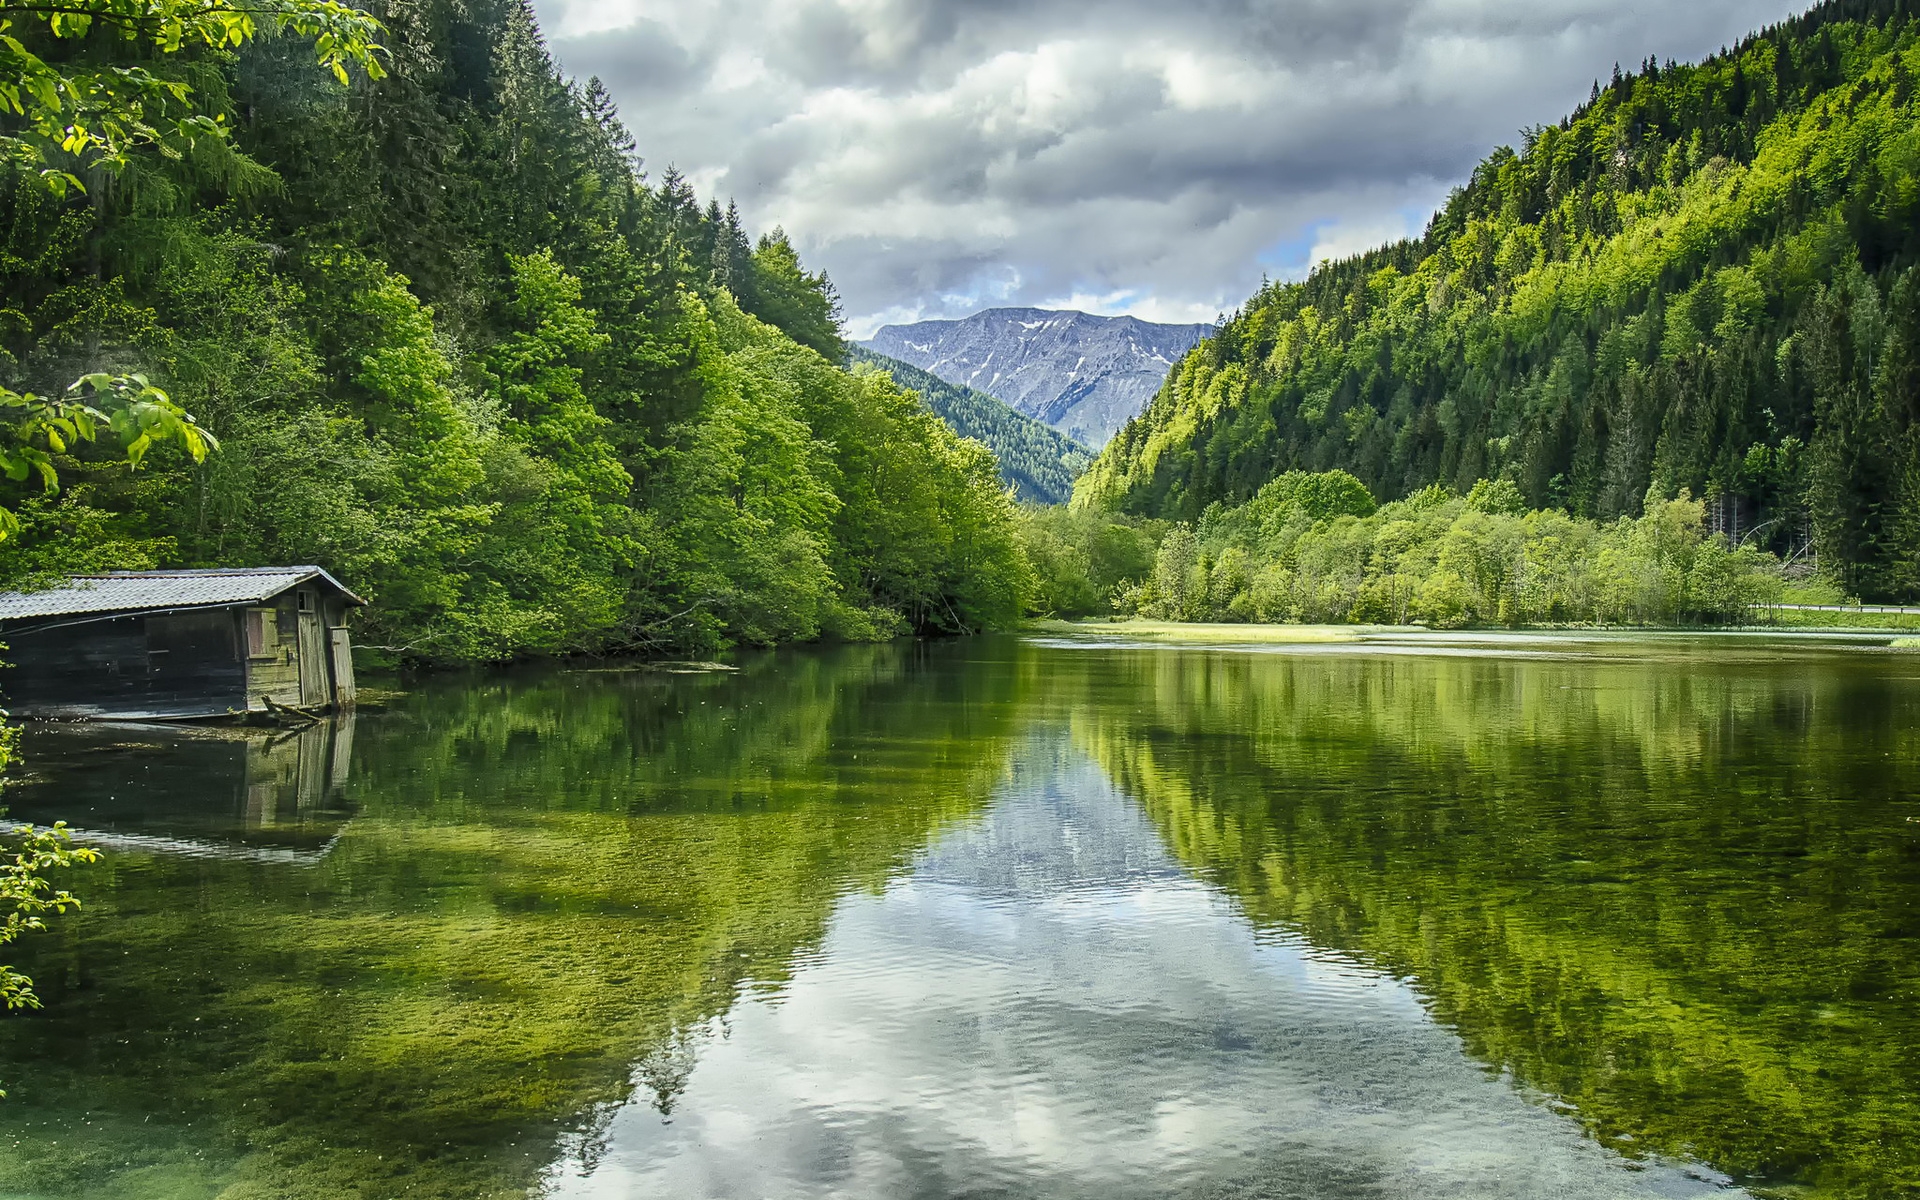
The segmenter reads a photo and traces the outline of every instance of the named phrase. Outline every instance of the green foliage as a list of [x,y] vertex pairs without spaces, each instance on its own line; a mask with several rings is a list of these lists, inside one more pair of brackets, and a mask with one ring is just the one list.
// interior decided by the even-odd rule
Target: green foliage
[[[218,442],[194,418],[141,375],[121,376],[93,373],[73,383],[61,397],[52,399],[0,387],[0,426],[6,430],[0,444],[0,472],[15,483],[34,477],[47,495],[58,491],[60,481],[54,457],[80,444],[97,441],[103,425],[119,438],[128,468],[137,469],[155,443],[178,443],[195,462],[202,461]],[[19,521],[11,509],[0,506],[0,541],[19,531]]]
[[[0,12],[0,113],[16,118],[0,136],[0,163],[33,173],[57,194],[84,187],[77,171],[116,174],[128,168],[135,150],[152,149],[177,160],[205,142],[223,143],[230,133],[223,117],[197,110],[194,84],[143,58],[165,58],[195,47],[217,51],[241,47],[258,36],[290,35],[312,44],[318,64],[346,86],[351,66],[374,78],[382,77],[380,23],[367,13],[335,0],[250,0],[246,5],[188,0],[66,0],[54,3],[32,1]],[[75,51],[89,45],[111,47],[102,59]]]
[[824,273],[806,273],[784,230],[777,228],[761,237],[751,257],[751,271],[745,285],[743,302],[749,311],[786,332],[793,340],[818,352],[830,361],[839,362],[844,356],[846,348],[840,334],[838,296]]
[[1435,483],[1465,492],[1481,479],[1506,479],[1528,505],[1604,521],[1641,514],[1644,497],[1702,496],[1711,530],[1818,566],[1866,598],[1920,596],[1920,426],[1913,347],[1920,344],[1920,139],[1916,139],[1920,35],[1898,0],[1833,0],[1697,66],[1652,63],[1601,88],[1577,114],[1489,157],[1418,238],[1318,268],[1303,282],[1270,284],[1176,367],[1149,409],[1118,436],[1079,484],[1078,501],[1192,521],[1214,503],[1244,503],[1277,471],[1347,469],[1381,497],[1406,498]]
[[[48,914],[62,914],[81,905],[73,894],[55,885],[49,873],[97,861],[98,853],[90,848],[72,846],[63,821],[40,829],[30,824],[15,825],[5,836],[13,843],[0,851],[0,949],[11,945],[27,932],[45,930]],[[42,1006],[29,976],[0,964],[0,1002],[8,1011]],[[17,758],[19,734],[17,727],[0,724],[0,774],[6,771]]]
[[999,399],[973,389],[953,384],[910,364],[852,345],[847,351],[851,364],[869,364],[888,373],[900,386],[916,393],[927,406],[961,436],[979,441],[994,453],[1003,483],[1014,489],[1018,499],[1027,503],[1058,504],[1070,499],[1074,480],[1092,459],[1092,452],[1048,426],[1019,413]]
[[743,641],[760,644],[818,636],[837,593],[830,554],[833,518],[842,504],[832,485],[826,446],[816,440],[802,401],[806,384],[832,386],[824,362],[717,297],[721,317],[729,318],[739,341],[729,347],[704,308],[695,309],[697,368],[709,400],[693,418],[675,428],[672,454],[650,478],[650,507],[672,532],[669,547],[655,553],[650,564],[660,621],[684,615],[702,629],[731,630]]
[[1138,585],[1152,572],[1163,523],[1059,506],[1024,506],[1020,511],[1020,535],[1035,578],[1030,607],[1035,614],[1065,617],[1110,615],[1116,600],[1127,588]]
[[659,519],[666,537],[644,567],[649,623],[678,621],[757,645],[827,635],[861,640],[910,631],[970,632],[1017,621],[1026,598],[1027,570],[989,455],[956,435],[880,372],[847,373],[717,294],[710,309],[694,307],[696,368],[710,402],[670,431],[671,447],[646,482],[647,511]]
[[[0,855],[0,909],[5,909],[5,920],[0,922],[0,947],[8,946],[26,932],[46,929],[45,917],[79,907],[79,901],[71,892],[56,888],[48,877],[49,872],[95,861],[98,853],[89,848],[72,846],[63,822],[57,822],[47,829],[22,824],[9,831],[14,845]],[[6,966],[0,966],[0,1001],[7,1009],[38,1008],[41,1004],[31,978]]]
[[[0,501],[31,516],[18,539],[0,548],[0,574],[13,583],[73,566],[322,564],[372,601],[355,642],[388,657],[447,662],[626,648],[705,652],[730,645],[984,628],[1018,619],[1028,587],[1011,508],[991,469],[895,387],[846,373],[831,282],[804,269],[784,233],[749,242],[736,210],[701,204],[673,170],[649,181],[603,87],[563,81],[545,51],[531,8],[518,0],[422,0],[385,8],[384,68],[345,87],[293,37],[180,54],[200,108],[229,120],[228,157],[135,155],[113,188],[62,198],[19,171],[0,182],[0,386],[42,391],[83,371],[138,372],[222,435],[222,452],[199,462],[176,446],[154,449],[137,476],[83,447],[35,445],[72,485],[57,503],[0,483]],[[131,64],[139,47],[86,43],[111,62]]]
[[528,622],[518,644],[553,653],[592,644],[622,620],[627,580],[641,553],[641,520],[628,503],[633,482],[611,441],[612,420],[598,412],[581,387],[583,367],[611,341],[581,302],[581,284],[544,252],[511,259],[515,287],[508,305],[509,332],[490,350],[478,372],[486,395],[498,401],[499,431],[484,462],[499,506],[481,541],[481,559],[491,564],[489,584],[496,606],[510,606],[514,597],[542,597],[538,619]]
[[813,354],[770,337],[771,329],[742,320],[736,328],[755,339],[742,346],[743,357],[777,378],[798,386],[812,427],[831,449],[831,474],[842,502],[834,521],[834,570],[870,604],[902,615],[911,627],[946,632],[968,632],[1011,624],[1022,616],[1030,585],[1029,568],[1018,537],[1012,504],[1001,484],[992,454],[982,445],[959,436],[883,371],[861,368],[848,375]]
[[1165,620],[1405,624],[1413,621],[1443,627],[1580,623],[1669,625],[1744,620],[1752,607],[1777,597],[1780,585],[1773,556],[1705,532],[1705,504],[1687,497],[1648,501],[1646,515],[1603,524],[1554,510],[1526,511],[1511,483],[1484,481],[1463,499],[1435,486],[1377,509],[1363,486],[1343,471],[1320,476],[1289,473],[1237,508],[1212,507],[1197,526],[1177,525],[1160,543],[1150,575],[1120,597],[1121,609]]
[[1277,537],[1287,526],[1302,522],[1309,524],[1343,515],[1358,517],[1372,516],[1377,507],[1373,494],[1357,479],[1342,470],[1322,473],[1288,472],[1265,484],[1249,501],[1230,510],[1216,505],[1207,512],[1210,523],[1224,541],[1252,544]]

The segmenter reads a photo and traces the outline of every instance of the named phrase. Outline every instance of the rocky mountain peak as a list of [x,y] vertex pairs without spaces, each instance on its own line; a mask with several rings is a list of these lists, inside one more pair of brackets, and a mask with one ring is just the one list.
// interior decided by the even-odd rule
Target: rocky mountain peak
[[998,308],[953,320],[934,320],[882,327],[864,347],[928,371],[946,381],[993,395],[1019,411],[1096,450],[1146,405],[1179,357],[1214,330],[1210,324],[1159,324],[1133,318],[1028,308]]

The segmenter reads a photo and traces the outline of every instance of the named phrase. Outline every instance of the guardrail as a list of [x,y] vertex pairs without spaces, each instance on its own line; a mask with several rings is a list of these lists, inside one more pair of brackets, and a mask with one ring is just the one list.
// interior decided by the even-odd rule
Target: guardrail
[[1886,614],[1920,616],[1920,606],[1864,605],[1815,605],[1760,603],[1751,607],[1773,611],[1807,611]]

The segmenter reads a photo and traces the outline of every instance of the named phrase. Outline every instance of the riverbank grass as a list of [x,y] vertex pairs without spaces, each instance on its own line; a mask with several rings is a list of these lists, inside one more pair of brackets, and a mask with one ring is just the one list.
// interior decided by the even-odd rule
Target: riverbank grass
[[1089,635],[1130,640],[1145,640],[1187,644],[1281,645],[1288,644],[1339,644],[1360,642],[1371,634],[1417,632],[1421,629],[1410,626],[1258,624],[1250,623],[1189,623],[1148,619],[1071,621],[1052,619],[1029,622],[1028,629],[1035,633]]
[[1754,616],[1760,619],[1756,626],[1794,631],[1920,631],[1920,613],[1904,613],[1892,611],[1821,609],[1777,609],[1761,608],[1755,610]]

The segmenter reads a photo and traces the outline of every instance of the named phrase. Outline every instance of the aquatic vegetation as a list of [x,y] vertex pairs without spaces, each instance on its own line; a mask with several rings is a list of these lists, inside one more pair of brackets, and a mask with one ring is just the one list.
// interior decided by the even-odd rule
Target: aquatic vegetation
[[[115,851],[91,874],[88,907],[30,961],[50,1003],[37,1020],[1,1029],[15,1098],[0,1113],[0,1190],[38,1195],[351,1197],[523,1195],[569,1131],[589,1136],[596,1116],[640,1087],[654,1105],[672,1106],[678,1038],[728,1009],[744,988],[777,988],[847,890],[878,887],[943,825],[976,811],[997,771],[1016,675],[981,681],[978,695],[917,686],[908,648],[872,647],[715,675],[566,674],[425,687],[387,714],[358,720],[344,823],[317,864]],[[934,782],[909,798],[895,790],[903,778]],[[172,796],[189,810],[201,790]]]
[[1913,691],[1860,660],[1720,644],[1604,642],[1583,647],[1514,641],[1526,658],[1206,656],[1159,651],[1120,660],[1065,662],[1054,677],[1078,740],[1149,813],[1179,858],[1234,897],[1256,922],[1347,952],[1411,980],[1475,1056],[1556,1102],[1624,1153],[1694,1156],[1769,1194],[1877,1198],[1920,1187],[1920,1093],[1907,1066],[1920,1052],[1920,945],[1911,919],[1920,909],[1920,833],[1899,764],[1920,756],[1920,714]]

